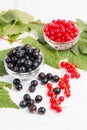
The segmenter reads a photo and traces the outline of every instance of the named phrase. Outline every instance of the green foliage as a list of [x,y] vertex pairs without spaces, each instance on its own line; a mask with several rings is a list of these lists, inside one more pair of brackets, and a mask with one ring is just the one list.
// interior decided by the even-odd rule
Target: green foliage
[[10,89],[12,88],[12,85],[10,83],[6,82],[0,81],[0,108],[18,108],[18,107],[11,99],[9,93],[5,88],[6,87]]
[[17,108],[18,110],[18,107],[11,99],[7,90],[3,89],[0,89],[0,108]]

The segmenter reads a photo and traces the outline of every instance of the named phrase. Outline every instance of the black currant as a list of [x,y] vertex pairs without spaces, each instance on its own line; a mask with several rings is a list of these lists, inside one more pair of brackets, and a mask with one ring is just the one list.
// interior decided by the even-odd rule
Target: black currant
[[46,84],[48,81],[47,77],[45,77],[45,78],[41,80],[42,85],[43,84]]
[[47,73],[46,76],[48,80],[52,80],[53,76],[51,73]]
[[38,110],[38,114],[42,115],[45,114],[46,110],[45,107],[39,107]]
[[37,95],[35,98],[36,103],[38,103],[42,101],[42,96],[41,95]]
[[34,103],[32,106],[31,104],[29,108],[28,106],[30,112],[33,113],[35,113],[37,111],[37,107]]
[[27,102],[24,100],[20,102],[19,105],[19,106],[23,108],[27,107]]
[[17,84],[13,86],[15,87],[15,89],[19,91],[22,90],[23,87],[22,84]]
[[31,82],[31,86],[35,86],[35,88],[38,84],[38,81],[36,80],[32,80]]
[[26,68],[24,66],[20,66],[19,69],[19,73],[25,73],[26,72]]
[[30,95],[29,94],[25,94],[23,97],[24,100],[27,101],[31,99]]
[[39,72],[38,79],[41,80],[45,78],[45,73],[41,72],[40,74]]
[[21,83],[20,79],[17,78],[13,80],[13,84],[16,85]]
[[60,81],[59,80],[59,76],[58,75],[54,75],[53,77],[53,81],[56,82]]
[[53,89],[53,92],[57,95],[58,93],[59,95],[61,91],[60,88],[56,87]]
[[29,90],[30,92],[34,92],[36,88],[35,86],[29,86]]

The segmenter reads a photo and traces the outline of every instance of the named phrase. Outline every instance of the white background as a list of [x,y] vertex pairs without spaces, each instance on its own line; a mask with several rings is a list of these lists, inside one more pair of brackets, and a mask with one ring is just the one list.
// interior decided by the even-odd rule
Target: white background
[[[38,129],[47,130],[53,130],[51,129],[60,130],[87,130],[87,81],[87,72],[80,70],[79,71],[81,74],[81,78],[77,80],[73,80],[70,82],[72,87],[71,86],[71,90],[72,94],[70,98],[65,101],[64,108],[62,113],[58,114],[50,110],[49,109],[48,97],[46,95],[46,90],[45,86],[43,86],[39,85],[38,89],[36,91],[32,96],[33,97],[38,93],[43,95],[44,100],[43,101],[41,105],[44,105],[47,109],[47,110],[46,114],[42,116],[35,114],[30,114],[27,109],[18,109],[20,110],[12,109],[0,109],[0,129],[4,130],[8,129],[9,130],[19,130],[17,129],[24,130],[30,130],[28,129],[34,130]],[[80,18],[84,20],[85,22],[87,19],[87,1],[85,0],[36,0],[0,0],[0,10],[15,9],[13,8],[21,9],[21,10],[29,12],[31,15],[35,16],[36,19],[40,19],[45,22],[52,21],[50,20],[61,18],[66,19],[70,19],[75,20],[76,18]],[[23,83],[24,87],[22,91],[18,92],[13,89],[10,93],[11,97],[15,101],[18,105],[21,99],[22,101],[22,97],[24,93],[28,93],[27,89],[29,85],[29,81],[27,84]],[[45,64],[41,71],[47,72],[51,72],[54,74],[60,74],[60,71],[52,68],[46,65]],[[0,49],[11,47],[11,45],[5,41],[0,40]],[[0,79],[2,79],[6,81],[12,82],[13,78],[10,76],[5,76],[4,78],[0,76]]]

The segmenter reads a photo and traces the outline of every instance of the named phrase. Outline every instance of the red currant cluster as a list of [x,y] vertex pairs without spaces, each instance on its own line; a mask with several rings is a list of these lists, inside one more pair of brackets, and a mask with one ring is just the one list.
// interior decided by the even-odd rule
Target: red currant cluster
[[60,43],[65,42],[67,42],[72,40],[78,36],[79,31],[77,27],[75,26],[74,22],[70,21],[71,20],[67,21],[64,19],[63,20],[57,19],[59,20],[54,20],[50,23],[49,23],[45,26],[44,31],[45,35],[50,39],[56,42],[62,42]]
[[66,69],[68,73],[72,74],[69,76],[72,78],[77,78],[77,80],[80,76],[80,75],[77,70],[76,67],[76,65],[75,64],[71,64],[68,62],[61,62],[60,65],[60,67]]
[[[47,83],[47,87],[48,91],[47,94],[50,98],[50,108],[58,112],[61,112],[62,110],[61,104],[64,100],[65,97],[70,97],[71,95],[70,87],[69,80],[71,78],[77,78],[77,80],[80,76],[80,75],[77,70],[76,67],[77,66],[68,62],[61,62],[60,64],[60,68],[62,68],[66,69],[67,72],[63,75],[63,77],[59,79],[58,83],[58,87],[54,88],[52,83]],[[63,96],[61,95],[60,94],[61,91],[63,91]]]

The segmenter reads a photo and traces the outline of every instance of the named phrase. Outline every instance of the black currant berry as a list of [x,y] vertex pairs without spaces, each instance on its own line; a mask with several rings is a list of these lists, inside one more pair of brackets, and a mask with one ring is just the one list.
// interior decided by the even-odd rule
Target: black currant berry
[[45,78],[41,80],[42,85],[43,84],[47,84],[48,80],[46,76]]
[[23,97],[24,100],[27,101],[31,99],[30,95],[29,94],[25,94]]
[[42,101],[42,96],[41,95],[37,95],[35,98],[35,102],[38,103]]
[[40,74],[39,72],[38,79],[41,80],[45,78],[45,73],[41,72]]
[[38,81],[36,80],[32,80],[31,82],[31,86],[35,86],[35,88],[38,84]]
[[56,87],[53,89],[53,92],[57,95],[58,93],[59,95],[61,91],[60,88]]
[[22,84],[17,84],[13,87],[15,87],[15,89],[19,91],[22,90],[23,87]]
[[45,114],[46,110],[45,107],[39,107],[38,110],[38,114],[42,115]]
[[19,106],[23,108],[27,107],[27,102],[24,100],[20,102],[19,105]]
[[21,83],[20,79],[17,78],[13,80],[13,84],[16,85]]
[[53,76],[51,73],[47,73],[46,76],[48,80],[52,80]]
[[30,92],[34,92],[36,88],[35,86],[29,86],[29,90]]
[[20,66],[19,69],[19,73],[25,73],[26,72],[26,68],[24,66]]
[[60,81],[59,80],[59,76],[58,75],[54,75],[53,77],[53,81],[56,82]]
[[37,111],[37,107],[34,103],[32,106],[31,104],[29,108],[28,106],[30,112],[33,113],[35,113]]
[[32,61],[30,60],[25,60],[24,65],[26,68],[30,68],[32,64]]

